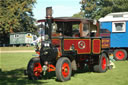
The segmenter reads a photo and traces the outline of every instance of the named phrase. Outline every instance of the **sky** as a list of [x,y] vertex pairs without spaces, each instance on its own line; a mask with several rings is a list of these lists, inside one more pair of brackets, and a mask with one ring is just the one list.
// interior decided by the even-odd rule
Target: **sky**
[[37,0],[37,2],[34,6],[33,10],[34,18],[38,20],[40,19],[44,19],[46,15],[46,7],[52,7],[53,11],[53,17],[68,17],[69,15],[69,17],[76,13],[80,12],[80,7],[82,6],[78,3],[82,0]]

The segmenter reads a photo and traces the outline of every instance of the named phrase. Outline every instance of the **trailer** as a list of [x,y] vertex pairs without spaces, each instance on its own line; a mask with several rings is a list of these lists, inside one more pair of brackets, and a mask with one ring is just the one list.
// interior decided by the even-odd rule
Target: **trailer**
[[31,45],[33,41],[37,38],[37,36],[30,32],[17,32],[15,33],[11,33],[10,36],[10,45],[27,45],[27,44]]
[[114,51],[113,52],[113,53],[115,60],[122,61],[120,60],[125,60],[127,59],[128,45],[128,12],[119,12],[115,13],[111,13],[102,18],[99,19],[100,25],[100,29],[103,30],[108,30],[109,32],[110,33],[106,32],[106,33],[105,32],[101,34],[107,34],[104,36],[101,37],[110,36],[110,50]]
[[48,7],[46,11],[46,19],[38,20],[38,23],[44,23],[45,25],[45,40],[41,42],[42,44],[40,48],[40,50],[38,46],[36,52],[40,55],[37,57],[35,57],[30,60],[28,64],[27,69],[25,72],[28,76],[29,79],[33,79],[34,80],[39,79],[46,74],[50,72],[55,71],[57,80],[62,81],[66,81],[71,79],[72,70],[73,71],[75,71],[79,69],[84,69],[85,64],[89,66],[87,67],[92,71],[96,72],[103,73],[107,71],[109,66],[110,66],[109,59],[108,50],[109,52],[109,42],[105,43],[105,40],[109,38],[101,38],[99,35],[99,27],[98,23],[94,23],[93,20],[89,19],[85,19],[68,17],[61,17],[53,18],[52,15],[52,8],[50,7]]

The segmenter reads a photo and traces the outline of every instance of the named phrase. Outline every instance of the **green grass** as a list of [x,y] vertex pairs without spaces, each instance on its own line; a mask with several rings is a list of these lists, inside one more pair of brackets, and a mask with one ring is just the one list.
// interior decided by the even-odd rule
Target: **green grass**
[[23,73],[26,68],[29,61],[33,56],[31,56],[35,53],[10,53],[6,54],[2,53],[0,57],[1,61],[0,79],[0,85],[32,85],[127,85],[128,83],[128,61],[114,62],[116,66],[116,68],[111,70],[109,70],[105,73],[101,73],[87,72],[79,72],[72,76],[70,81],[64,82],[60,82],[56,81],[56,77],[55,76],[51,76],[51,78],[46,80],[47,79],[37,80],[33,80],[35,81],[29,80],[28,81],[27,75],[26,77]]
[[19,46],[21,47],[0,47],[0,50],[3,51],[7,51],[20,50],[34,50],[34,46],[27,47],[23,47]]

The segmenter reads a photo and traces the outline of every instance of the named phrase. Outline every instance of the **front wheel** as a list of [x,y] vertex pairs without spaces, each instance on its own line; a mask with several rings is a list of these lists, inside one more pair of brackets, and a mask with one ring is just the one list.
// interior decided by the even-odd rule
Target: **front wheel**
[[94,66],[94,71],[96,72],[103,73],[107,71],[107,67],[109,67],[107,65],[109,61],[108,60],[110,59],[108,59],[106,54],[104,53],[102,53],[99,58],[99,64]]
[[57,61],[56,68],[56,76],[59,81],[65,81],[70,80],[72,71],[71,64],[70,60],[68,58],[64,57],[62,58],[61,58]]
[[28,78],[32,80],[36,80],[41,78],[42,76],[42,67],[40,63],[40,58],[36,57],[34,58],[32,58],[29,62],[27,68]]
[[114,55],[114,59],[118,61],[126,60],[127,56],[127,51],[123,49],[116,49],[113,54]]

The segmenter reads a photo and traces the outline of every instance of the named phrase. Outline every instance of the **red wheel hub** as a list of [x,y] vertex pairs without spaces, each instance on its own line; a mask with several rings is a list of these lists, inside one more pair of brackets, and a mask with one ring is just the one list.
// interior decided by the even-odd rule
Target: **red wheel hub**
[[105,70],[106,68],[106,59],[103,55],[102,61],[101,65],[102,63],[102,70]]
[[62,66],[62,73],[63,77],[67,77],[69,75],[70,67],[69,69],[69,64],[68,63],[64,63]]
[[34,65],[33,72],[36,77],[39,77],[41,75],[42,69],[41,64],[39,63],[35,63]]
[[121,60],[125,57],[125,53],[122,51],[117,51],[116,54],[115,54],[117,59]]

